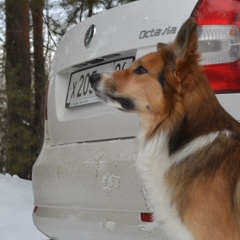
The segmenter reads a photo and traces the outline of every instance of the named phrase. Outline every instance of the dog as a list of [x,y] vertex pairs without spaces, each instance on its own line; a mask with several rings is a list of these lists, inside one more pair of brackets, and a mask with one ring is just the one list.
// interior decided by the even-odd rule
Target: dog
[[138,157],[136,161],[137,168],[147,191],[154,216],[154,221],[162,222],[163,228],[169,239],[184,240],[240,240],[240,124],[225,111],[218,101],[203,71],[203,67],[199,64],[200,56],[198,49],[198,40],[197,25],[194,18],[189,18],[180,28],[174,41],[169,44],[158,43],[156,52],[150,53],[137,60],[128,69],[102,74],[95,74],[90,77],[90,83],[96,94],[104,103],[118,108],[127,112],[136,112],[141,118],[141,130],[138,137],[140,148]]

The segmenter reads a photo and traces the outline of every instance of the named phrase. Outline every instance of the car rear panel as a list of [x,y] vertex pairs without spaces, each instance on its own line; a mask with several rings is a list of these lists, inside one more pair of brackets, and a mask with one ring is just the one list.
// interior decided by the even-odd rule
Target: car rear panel
[[[82,73],[91,67],[91,71],[107,63],[116,63],[130,59],[136,59],[149,52],[155,51],[157,42],[170,43],[175,37],[177,32],[184,21],[190,16],[198,0],[178,0],[177,5],[175,0],[141,0],[104,12],[86,20],[73,28],[63,37],[56,52],[49,77],[47,104],[47,118],[45,122],[45,141],[41,152],[33,168],[33,186],[35,210],[33,216],[34,222],[38,229],[53,239],[61,240],[118,239],[166,239],[162,234],[160,225],[153,223],[143,223],[140,218],[141,212],[149,212],[150,210],[145,190],[142,186],[137,175],[134,162],[138,151],[137,143],[135,138],[140,126],[139,118],[134,114],[127,114],[98,102],[71,107],[67,103],[72,74]],[[228,94],[217,95],[223,105],[236,119],[240,120],[240,112],[238,108],[240,101],[240,94]],[[95,25],[96,31],[90,46],[86,48],[84,44],[84,36],[91,25]]]
[[157,239],[161,233],[159,225],[152,223],[144,223],[140,221],[140,212],[147,212],[149,207],[145,195],[145,190],[138,180],[134,162],[137,149],[135,140],[114,140],[104,142],[71,144],[60,147],[45,147],[38,159],[45,159],[45,161],[38,161],[34,167],[34,187],[35,205],[39,207],[34,212],[34,222],[38,229],[53,239],[66,239],[70,240],[91,239],[117,239],[121,240],[124,236],[129,239],[143,239],[147,236],[151,239]]

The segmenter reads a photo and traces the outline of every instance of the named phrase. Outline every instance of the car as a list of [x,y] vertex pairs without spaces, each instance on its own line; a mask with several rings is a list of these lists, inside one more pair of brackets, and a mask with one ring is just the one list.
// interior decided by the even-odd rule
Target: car
[[138,147],[136,138],[140,125],[138,117],[134,114],[128,114],[103,104],[96,97],[89,83],[89,76],[95,73],[100,73],[127,68],[136,59],[150,52],[156,51],[157,42],[166,43],[172,42],[183,22],[192,15],[198,23],[199,43],[199,49],[202,55],[201,62],[218,99],[222,105],[235,119],[240,120],[240,37],[239,33],[240,23],[240,3],[235,0],[177,0],[140,0],[101,13],[85,20],[68,31],[63,37],[54,56],[49,76],[46,109],[44,143],[40,154],[33,168],[32,178],[34,199],[33,221],[37,228],[51,239],[62,240],[93,240],[98,239],[111,240],[134,239],[139,240],[146,239],[168,239],[161,230],[161,223],[152,222],[152,211],[145,188],[140,180],[135,165],[138,152]]

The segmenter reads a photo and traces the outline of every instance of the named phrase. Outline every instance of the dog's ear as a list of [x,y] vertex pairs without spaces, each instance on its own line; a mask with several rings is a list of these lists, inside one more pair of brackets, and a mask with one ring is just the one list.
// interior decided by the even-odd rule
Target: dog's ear
[[197,50],[198,52],[198,41],[197,24],[194,18],[192,17],[191,17],[184,23],[180,29],[174,42],[173,45],[176,56],[179,59],[185,59],[192,55],[197,54],[198,56]]
[[162,47],[167,45],[167,44],[159,42],[157,45],[157,51],[159,51],[163,48]]

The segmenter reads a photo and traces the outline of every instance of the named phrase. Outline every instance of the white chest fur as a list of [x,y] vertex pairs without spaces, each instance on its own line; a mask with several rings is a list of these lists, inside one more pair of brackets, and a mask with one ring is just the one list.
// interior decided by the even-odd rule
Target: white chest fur
[[140,150],[137,161],[137,168],[147,190],[150,205],[151,209],[154,213],[154,220],[158,222],[162,222],[163,229],[167,235],[170,239],[179,240],[192,240],[193,238],[182,222],[176,210],[174,205],[171,205],[171,197],[166,186],[165,179],[165,175],[171,166],[169,160],[167,142],[167,137],[163,135],[150,141],[143,145]]
[[[139,173],[143,180],[148,194],[150,206],[154,214],[155,221],[162,222],[164,230],[171,239],[178,240],[192,240],[193,238],[191,234],[187,229],[181,220],[177,212],[175,207],[171,202],[170,192],[168,191],[165,179],[166,174],[172,165],[181,163],[183,160],[212,143],[220,136],[226,136],[227,138],[231,137],[231,132],[227,130],[223,131],[218,131],[203,135],[193,140],[170,157],[168,153],[168,139],[167,135],[163,134],[152,139],[147,142],[142,142],[137,161],[137,166]],[[144,134],[139,136],[139,140],[144,139]]]

